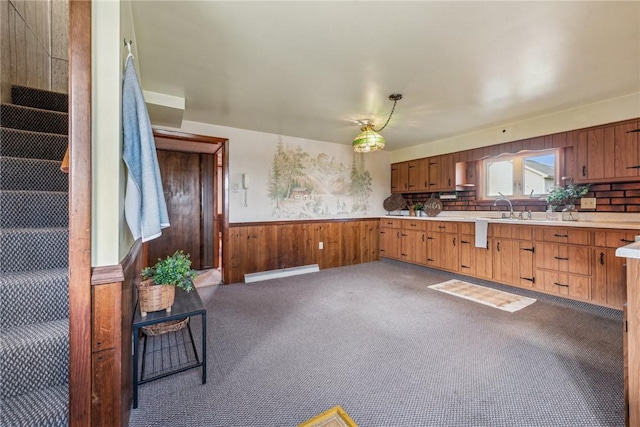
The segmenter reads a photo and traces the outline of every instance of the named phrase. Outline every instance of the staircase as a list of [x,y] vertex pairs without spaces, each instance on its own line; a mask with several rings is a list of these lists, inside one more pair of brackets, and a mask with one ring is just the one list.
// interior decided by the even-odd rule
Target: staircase
[[12,86],[12,104],[0,104],[0,400],[0,426],[68,426],[68,379],[69,373],[68,310],[68,175],[61,172],[60,167],[68,142],[68,130],[67,95],[19,86]]

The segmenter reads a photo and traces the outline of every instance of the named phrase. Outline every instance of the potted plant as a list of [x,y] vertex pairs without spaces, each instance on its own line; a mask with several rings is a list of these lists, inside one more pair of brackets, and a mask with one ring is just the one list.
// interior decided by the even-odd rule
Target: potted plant
[[196,274],[195,270],[191,269],[191,264],[190,255],[180,250],[164,259],[159,258],[157,263],[152,266],[144,268],[141,273],[143,279],[138,286],[139,302],[142,316],[146,316],[148,312],[157,311],[165,309],[170,313],[175,297],[175,286],[179,287],[188,292],[194,288],[193,279]]
[[572,182],[564,186],[557,186],[550,190],[547,196],[544,200],[550,205],[552,210],[554,210],[559,206],[564,205],[565,207],[562,211],[562,219],[575,221],[578,220],[578,215],[575,206],[575,201],[585,195],[589,190],[590,185],[577,185]]
[[417,202],[414,206],[415,211],[417,216],[423,216],[424,206],[424,204],[420,202]]

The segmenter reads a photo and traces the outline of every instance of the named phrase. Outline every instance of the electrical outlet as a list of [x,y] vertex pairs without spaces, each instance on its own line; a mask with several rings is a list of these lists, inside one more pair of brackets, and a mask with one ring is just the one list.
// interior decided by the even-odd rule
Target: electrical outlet
[[581,198],[581,209],[596,209],[596,198]]
[[319,249],[322,250],[323,248],[323,242],[319,242]]
[[232,184],[231,189],[232,193],[237,193],[239,189],[239,185],[236,183],[237,184]]

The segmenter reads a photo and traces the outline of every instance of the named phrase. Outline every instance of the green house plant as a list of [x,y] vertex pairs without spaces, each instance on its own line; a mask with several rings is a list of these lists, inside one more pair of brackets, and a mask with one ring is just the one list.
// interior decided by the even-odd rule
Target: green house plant
[[544,200],[550,205],[552,210],[554,210],[559,206],[565,205],[565,207],[562,212],[562,220],[578,220],[578,215],[575,206],[575,201],[588,193],[590,186],[589,184],[583,185],[577,185],[571,182],[564,186],[557,186],[551,189]]
[[197,273],[191,267],[190,255],[180,250],[164,259],[158,259],[157,263],[152,266],[142,269],[141,275],[143,279],[138,286],[139,302],[142,316],[146,316],[147,312],[156,311],[165,309],[170,313],[175,297],[175,286],[179,287],[188,292],[194,288],[193,279]]
[[414,210],[416,211],[416,215],[418,216],[422,216],[423,215],[422,213],[424,210],[424,204],[420,202],[416,202],[414,206]]

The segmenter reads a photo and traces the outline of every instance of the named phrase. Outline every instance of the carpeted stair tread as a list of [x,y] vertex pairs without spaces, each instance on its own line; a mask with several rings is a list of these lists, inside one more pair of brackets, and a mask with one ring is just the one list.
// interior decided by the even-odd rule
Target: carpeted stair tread
[[4,273],[0,278],[0,300],[2,308],[0,315],[0,328],[5,328],[64,319],[68,318],[69,303],[68,298],[68,268],[23,272]]
[[47,270],[57,268],[66,268],[68,264],[68,228],[24,228],[22,229],[0,229],[0,246],[2,250],[0,254],[0,273],[34,270]]
[[69,375],[68,366],[68,319],[54,321],[3,329],[0,333],[2,344],[0,351],[0,371],[4,373],[0,381],[0,392],[3,399],[34,391],[40,388],[67,384]]
[[33,132],[24,130],[5,128],[3,126],[0,130],[0,156],[40,159],[55,160],[62,161],[68,144],[68,137],[65,135],[61,135],[49,133]]
[[0,104],[0,122],[2,127],[63,135],[68,135],[68,113],[11,104]]
[[0,189],[5,190],[51,191],[68,191],[68,174],[63,173],[60,169],[61,161],[34,159],[27,159],[11,157],[0,157]]
[[35,426],[42,427],[59,427],[68,426],[69,422],[68,417],[68,388],[66,385],[46,388],[23,395],[7,399],[2,401],[2,411],[0,411],[0,426],[23,427],[31,427]]
[[68,227],[68,192],[34,191],[0,190],[0,205],[2,208],[0,211],[0,228],[28,228],[51,227]]
[[13,85],[11,90],[12,100],[13,104],[55,111],[64,112],[68,112],[68,94],[57,92],[17,85]]

